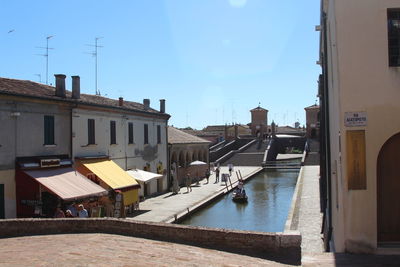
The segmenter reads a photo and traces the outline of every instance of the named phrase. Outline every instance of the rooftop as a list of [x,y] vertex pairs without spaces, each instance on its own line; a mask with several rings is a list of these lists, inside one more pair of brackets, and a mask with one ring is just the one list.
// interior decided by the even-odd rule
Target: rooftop
[[303,109],[307,110],[316,109],[320,109],[320,106],[316,104],[315,104],[313,105],[312,105]]
[[5,78],[0,78],[0,95],[6,95],[21,96],[66,102],[86,105],[99,106],[129,111],[133,111],[152,114],[168,118],[171,116],[165,113],[161,113],[157,110],[150,108],[146,109],[144,105],[140,103],[123,100],[123,106],[119,106],[119,100],[117,100],[97,95],[81,94],[79,99],[75,99],[71,98],[72,94],[71,91],[66,90],[66,97],[64,98],[55,95],[55,87],[27,80],[21,80]]
[[209,141],[191,134],[185,132],[170,126],[168,128],[168,143],[173,144],[185,144],[202,143],[206,144],[210,143]]

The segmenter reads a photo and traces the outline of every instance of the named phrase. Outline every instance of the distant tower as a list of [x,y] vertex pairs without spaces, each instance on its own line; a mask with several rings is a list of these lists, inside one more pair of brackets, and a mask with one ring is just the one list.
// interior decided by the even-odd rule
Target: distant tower
[[264,109],[259,106],[258,107],[251,110],[250,109],[251,115],[251,124],[250,126],[253,137],[258,135],[262,137],[267,133],[268,125],[268,110]]

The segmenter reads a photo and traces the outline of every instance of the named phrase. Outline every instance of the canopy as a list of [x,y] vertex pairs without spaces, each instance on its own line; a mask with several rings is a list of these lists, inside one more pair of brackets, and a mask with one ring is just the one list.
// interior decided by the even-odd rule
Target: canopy
[[158,174],[141,170],[136,169],[134,170],[128,170],[127,173],[132,177],[138,181],[145,183],[150,182],[151,180],[163,177],[163,175]]
[[94,160],[84,160],[80,162],[106,184],[113,189],[120,189],[124,196],[124,205],[128,206],[138,201],[138,189],[140,186],[136,181],[121,168],[115,163],[111,160],[99,159]]
[[208,163],[201,161],[194,161],[189,164],[191,166],[205,165]]
[[50,169],[32,170],[26,170],[25,173],[34,179],[42,185],[65,201],[67,201],[85,198],[86,197],[107,195],[107,191],[105,189],[91,181],[70,167],[65,168]]
[[103,160],[88,160],[82,161],[82,164],[91,171],[105,183],[113,189],[121,189],[131,187],[135,187],[140,188],[139,184],[129,175],[121,168],[115,163],[111,160],[107,160],[101,159]]

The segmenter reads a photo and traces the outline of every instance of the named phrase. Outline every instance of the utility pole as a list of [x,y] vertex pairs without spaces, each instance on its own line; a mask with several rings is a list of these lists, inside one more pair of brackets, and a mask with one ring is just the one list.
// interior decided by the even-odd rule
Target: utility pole
[[96,95],[100,95],[100,91],[98,89],[98,56],[98,48],[102,48],[104,46],[99,46],[98,44],[98,40],[104,38],[102,37],[95,37],[95,44],[93,45],[89,45],[87,46],[91,46],[95,48],[95,51],[90,53],[88,53],[95,57],[95,93]]
[[36,48],[44,49],[46,50],[46,54],[40,54],[40,56],[42,56],[46,57],[46,83],[48,86],[48,67],[49,61],[48,63],[49,55],[49,49],[55,49],[53,48],[49,48],[49,39],[50,39],[55,36],[47,36],[46,39],[46,47],[38,47]]

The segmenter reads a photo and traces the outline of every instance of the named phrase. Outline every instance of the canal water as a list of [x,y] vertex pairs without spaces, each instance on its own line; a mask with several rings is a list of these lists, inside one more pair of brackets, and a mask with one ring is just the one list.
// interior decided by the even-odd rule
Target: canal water
[[245,183],[245,189],[248,196],[248,203],[236,203],[232,201],[232,192],[226,195],[207,206],[201,209],[185,219],[179,224],[198,226],[242,230],[258,231],[265,232],[283,232],[285,224],[290,207],[298,175],[298,171],[290,170],[267,170],[256,175]]

